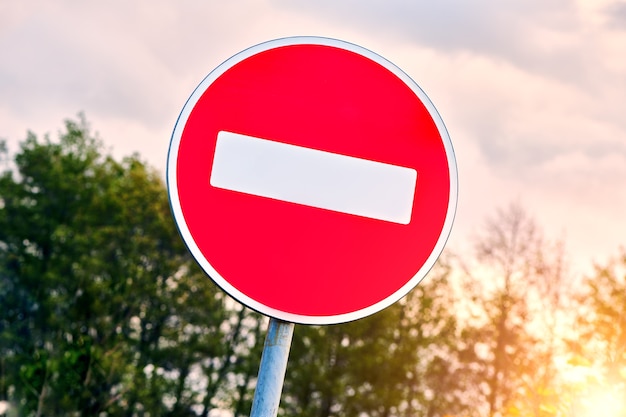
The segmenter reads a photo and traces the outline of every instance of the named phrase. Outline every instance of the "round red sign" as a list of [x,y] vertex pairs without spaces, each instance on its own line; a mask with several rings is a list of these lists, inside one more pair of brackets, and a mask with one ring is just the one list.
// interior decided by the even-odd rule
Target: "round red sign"
[[269,316],[292,322],[312,324],[340,323],[364,317],[391,305],[421,281],[441,253],[452,227],[457,197],[457,173],[452,144],[439,114],[420,87],[396,66],[371,51],[343,41],[314,37],[296,37],[269,41],[246,50],[225,61],[202,81],[185,105],[174,130],[169,150],[167,180],[172,210],[183,239],[200,266],[227,293],[249,307]]

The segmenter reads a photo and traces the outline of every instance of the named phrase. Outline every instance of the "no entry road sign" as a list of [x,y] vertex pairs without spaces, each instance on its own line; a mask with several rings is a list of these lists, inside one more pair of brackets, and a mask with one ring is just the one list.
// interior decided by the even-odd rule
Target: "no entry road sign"
[[364,317],[391,305],[421,281],[441,253],[452,227],[457,197],[457,173],[452,144],[439,114],[420,87],[396,66],[367,49],[338,40],[314,37],[293,37],[262,43],[233,56],[210,73],[198,86],[185,105],[173,132],[167,163],[168,188],[173,214],[185,243],[205,272],[227,293],[249,307],[267,315],[290,322],[313,324],[339,323]]

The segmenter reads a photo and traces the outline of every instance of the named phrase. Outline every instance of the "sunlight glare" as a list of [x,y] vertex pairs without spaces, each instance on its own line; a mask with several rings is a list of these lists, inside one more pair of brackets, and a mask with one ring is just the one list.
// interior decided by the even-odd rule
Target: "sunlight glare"
[[624,410],[624,403],[614,392],[610,391],[596,391],[582,401],[584,407],[582,417],[614,416],[620,416]]

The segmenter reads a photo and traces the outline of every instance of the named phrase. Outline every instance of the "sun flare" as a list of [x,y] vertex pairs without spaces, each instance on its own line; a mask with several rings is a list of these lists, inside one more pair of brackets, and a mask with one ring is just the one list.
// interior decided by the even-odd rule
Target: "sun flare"
[[581,399],[581,405],[582,407],[580,417],[614,417],[623,416],[626,411],[624,404],[624,400],[615,392],[611,390],[607,391],[602,391],[598,390]]

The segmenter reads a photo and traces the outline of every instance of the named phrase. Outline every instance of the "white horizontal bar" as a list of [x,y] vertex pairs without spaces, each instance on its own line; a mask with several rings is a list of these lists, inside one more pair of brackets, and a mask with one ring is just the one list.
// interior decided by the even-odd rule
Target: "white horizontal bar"
[[417,174],[415,169],[307,148],[220,130],[218,134],[210,182],[214,187],[355,215],[402,224],[409,224],[411,217]]

